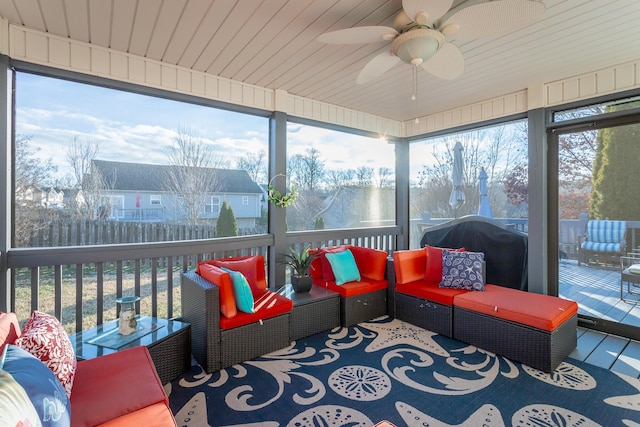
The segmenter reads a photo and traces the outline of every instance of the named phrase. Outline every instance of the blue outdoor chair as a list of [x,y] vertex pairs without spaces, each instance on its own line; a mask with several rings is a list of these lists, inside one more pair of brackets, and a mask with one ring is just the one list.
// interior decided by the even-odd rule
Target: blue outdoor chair
[[602,262],[610,264],[615,264],[619,263],[619,257],[625,254],[626,248],[626,222],[614,220],[589,220],[587,226],[587,230],[585,240],[581,242],[579,253],[578,264],[584,263],[589,264],[592,262]]

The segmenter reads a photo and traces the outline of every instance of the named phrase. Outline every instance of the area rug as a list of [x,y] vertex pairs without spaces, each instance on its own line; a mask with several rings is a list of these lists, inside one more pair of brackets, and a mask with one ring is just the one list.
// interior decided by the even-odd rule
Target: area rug
[[339,328],[294,342],[290,347],[208,375],[196,364],[190,371],[166,385],[171,408],[180,427],[231,426],[299,427],[308,426],[372,426],[384,419],[397,426],[487,426],[491,427],[508,426],[640,426],[640,380],[618,374],[568,358],[553,373],[548,374],[395,319],[384,317],[348,328]]

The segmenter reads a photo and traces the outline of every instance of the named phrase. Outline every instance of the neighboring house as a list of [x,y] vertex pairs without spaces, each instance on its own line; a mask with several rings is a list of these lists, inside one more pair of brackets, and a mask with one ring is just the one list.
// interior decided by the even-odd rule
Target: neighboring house
[[29,187],[20,193],[22,194],[16,194],[16,200],[19,205],[41,206],[47,208],[62,208],[65,206],[64,201],[64,190],[52,187]]
[[[97,216],[119,221],[150,221],[154,222],[173,221],[183,221],[186,217],[180,204],[189,196],[173,190],[168,183],[174,166],[92,160],[92,173],[98,173],[104,186],[98,190],[101,203],[96,212]],[[200,220],[217,220],[222,202],[226,201],[232,208],[240,228],[254,228],[256,219],[260,217],[260,209],[263,189],[249,177],[246,171],[230,169],[206,168],[186,168],[188,174],[192,171],[211,180],[213,188],[205,195],[201,205],[203,210],[197,215]]]

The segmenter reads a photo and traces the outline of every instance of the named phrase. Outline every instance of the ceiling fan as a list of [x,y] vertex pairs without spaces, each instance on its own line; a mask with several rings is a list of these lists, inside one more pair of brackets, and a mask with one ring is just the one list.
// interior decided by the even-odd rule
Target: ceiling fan
[[543,15],[545,7],[541,0],[467,0],[452,9],[454,0],[402,0],[403,10],[396,16],[392,27],[380,26],[363,26],[334,31],[320,35],[316,40],[330,44],[360,44],[380,42],[391,42],[391,49],[376,56],[365,65],[358,75],[356,83],[363,84],[375,79],[401,62],[422,68],[439,78],[454,79],[464,72],[464,59],[459,48],[450,41],[457,40],[469,40],[514,30],[535,21]]

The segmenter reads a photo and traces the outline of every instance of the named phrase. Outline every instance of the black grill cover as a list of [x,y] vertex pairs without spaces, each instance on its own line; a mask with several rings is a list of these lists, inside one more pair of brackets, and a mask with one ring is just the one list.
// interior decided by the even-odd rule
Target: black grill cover
[[528,240],[527,235],[518,231],[508,229],[484,217],[468,216],[427,229],[424,233],[421,240],[421,248],[426,245],[450,248],[458,248],[463,247],[468,251],[483,252],[485,256],[486,268],[486,283],[528,291]]

